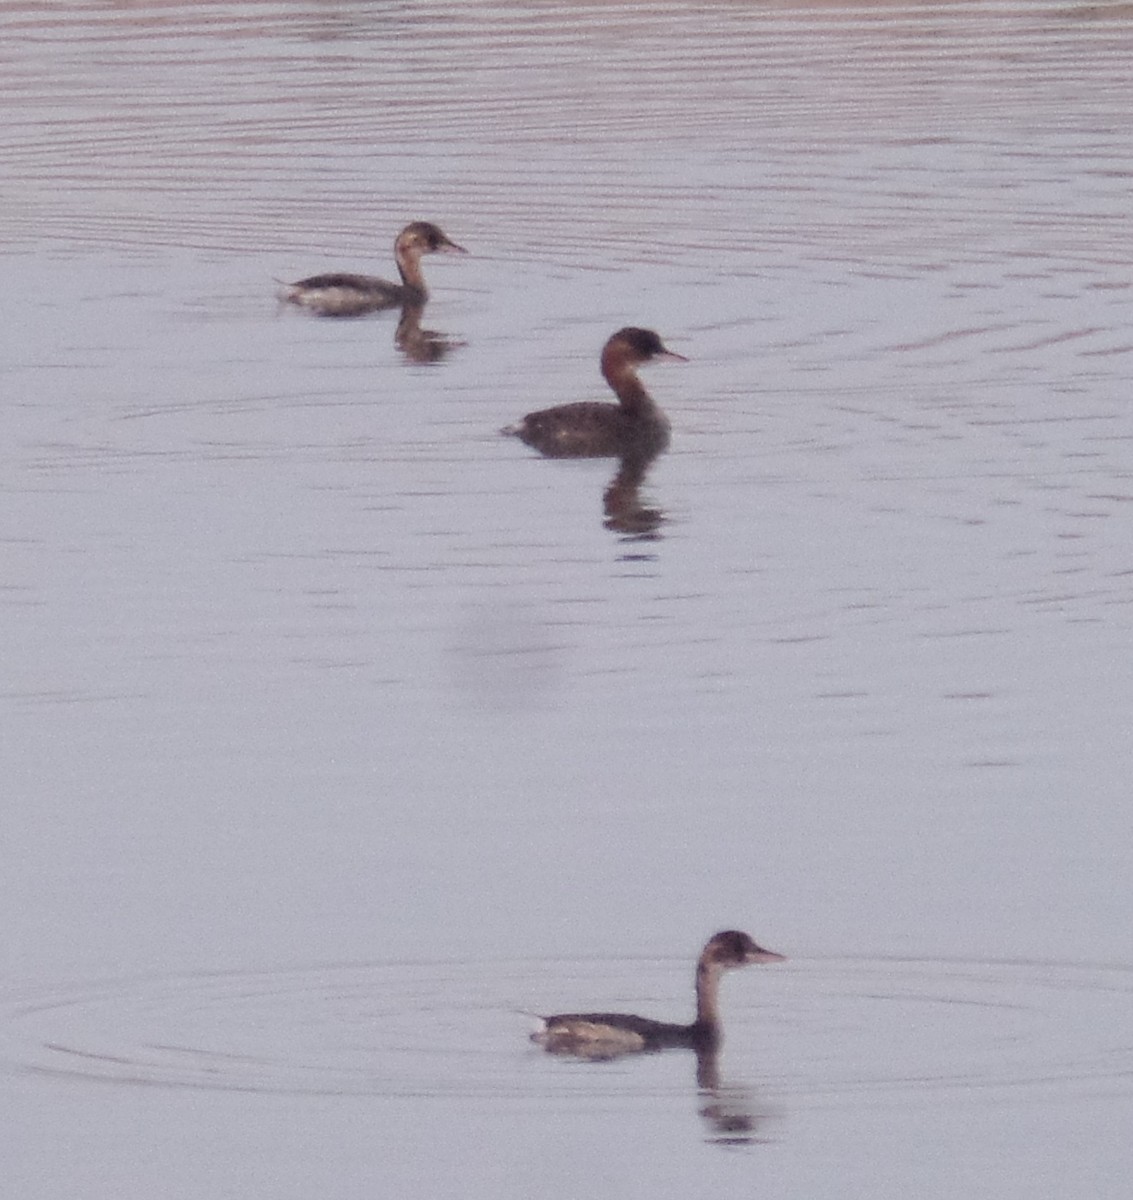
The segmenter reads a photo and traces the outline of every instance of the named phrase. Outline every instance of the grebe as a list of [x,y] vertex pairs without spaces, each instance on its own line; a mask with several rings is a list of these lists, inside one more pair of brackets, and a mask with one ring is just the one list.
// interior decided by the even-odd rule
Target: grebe
[[636,1016],[610,1013],[564,1014],[541,1018],[545,1027],[531,1037],[550,1052],[606,1057],[638,1051],[651,1051],[666,1048],[690,1048],[702,1053],[715,1051],[722,1038],[717,1002],[720,977],[727,970],[749,964],[783,961],[785,956],[759,947],[747,933],[731,930],[717,933],[706,944],[697,963],[696,976],[697,1016],[689,1025],[661,1022]]
[[393,307],[424,304],[428,296],[420,264],[422,255],[439,251],[466,254],[466,250],[449,239],[435,224],[418,221],[407,225],[395,239],[394,254],[402,282],[398,284],[377,277],[346,273],[329,273],[311,277],[283,287],[281,298],[324,316],[353,316]]
[[687,358],[667,349],[654,331],[627,326],[612,335],[603,348],[600,361],[602,374],[618,398],[619,404],[585,401],[533,412],[505,430],[548,457],[597,457],[620,456],[635,452],[656,455],[668,445],[670,423],[646,391],[636,373],[637,366],[658,358],[686,362]]

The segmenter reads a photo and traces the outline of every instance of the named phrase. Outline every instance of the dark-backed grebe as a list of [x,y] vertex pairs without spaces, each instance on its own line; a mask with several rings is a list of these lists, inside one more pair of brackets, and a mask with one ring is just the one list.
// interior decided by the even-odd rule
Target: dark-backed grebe
[[394,255],[402,282],[398,284],[377,277],[346,273],[329,273],[311,277],[283,287],[281,298],[324,316],[354,316],[383,309],[409,305],[424,305],[428,295],[420,265],[422,255],[441,251],[465,254],[467,250],[451,241],[434,223],[414,222],[405,227],[395,240]]
[[541,1018],[545,1027],[531,1037],[550,1052],[610,1057],[619,1054],[668,1048],[690,1048],[702,1053],[714,1051],[721,1041],[722,1033],[718,1010],[718,989],[721,976],[727,970],[749,964],[783,961],[785,956],[759,947],[747,933],[731,930],[715,934],[705,946],[697,963],[696,976],[697,1016],[691,1024],[672,1024],[635,1016],[612,1013],[588,1013],[564,1014]]
[[578,402],[531,413],[502,432],[515,435],[547,457],[610,457],[636,453],[657,454],[667,446],[670,423],[645,390],[635,368],[654,359],[689,361],[685,357],[667,349],[654,331],[627,326],[611,336],[603,348],[600,361],[602,374],[619,399],[617,406],[606,402]]

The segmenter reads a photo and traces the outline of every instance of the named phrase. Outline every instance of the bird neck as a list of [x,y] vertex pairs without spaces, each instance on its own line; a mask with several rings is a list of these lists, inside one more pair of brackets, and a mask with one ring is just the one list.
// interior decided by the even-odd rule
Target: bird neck
[[395,252],[396,262],[403,285],[411,295],[414,302],[423,303],[428,297],[420,262],[420,255],[414,251],[398,248]]
[[701,962],[697,965],[696,984],[697,1016],[696,1024],[708,1030],[716,1031],[719,1026],[718,993],[720,974],[719,968],[714,965]]
[[601,365],[603,376],[616,395],[623,409],[629,416],[642,417],[654,414],[656,410],[655,404],[639,378],[633,366],[615,357],[604,354]]

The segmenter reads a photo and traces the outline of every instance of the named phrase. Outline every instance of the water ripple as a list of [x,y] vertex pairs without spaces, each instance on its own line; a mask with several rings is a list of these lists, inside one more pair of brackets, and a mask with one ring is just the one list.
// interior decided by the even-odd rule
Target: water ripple
[[[677,3],[637,5],[613,15],[594,5],[431,3],[359,11],[280,1],[115,8],[13,6],[0,56],[0,100],[6,113],[3,147],[13,186],[0,221],[0,234],[15,242],[48,237],[78,244],[180,244],[231,250],[252,243],[304,249],[317,233],[324,250],[355,251],[405,214],[405,198],[426,194],[437,217],[456,214],[473,229],[507,227],[513,252],[580,264],[602,249],[631,256],[643,230],[667,255],[696,261],[705,230],[767,256],[778,245],[804,243],[825,260],[901,261],[916,247],[928,260],[987,260],[989,227],[1043,233],[1052,256],[1091,264],[1112,261],[1106,230],[1125,204],[1129,141],[1122,110],[1133,31],[1123,17],[1085,21],[1045,6],[864,4],[713,12]],[[1057,131],[1021,150],[1019,126]],[[1026,183],[1043,178],[1042,195]]]
[[[79,984],[9,994],[0,1007],[0,1062],[10,1072],[105,1083],[282,1094],[582,1098],[689,1090],[684,1072],[659,1085],[657,1073],[629,1066],[615,1074],[546,1058],[527,1045],[523,1009],[548,1007],[552,996],[586,995],[599,1005],[660,1010],[683,964],[653,961],[625,962],[520,960],[505,962],[410,962],[314,966],[273,971],[205,973]],[[903,1103],[916,1097],[962,1104],[1018,1093],[1054,1101],[1073,1095],[1133,1091],[1133,969],[1123,966],[1059,962],[861,958],[804,960],[729,984],[726,1005],[731,1034],[723,1056],[729,1072],[786,1107]]]

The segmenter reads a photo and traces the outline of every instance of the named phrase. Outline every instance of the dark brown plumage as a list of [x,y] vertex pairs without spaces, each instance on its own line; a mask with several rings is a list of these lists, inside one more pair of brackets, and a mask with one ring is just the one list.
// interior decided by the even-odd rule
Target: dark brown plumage
[[652,458],[668,446],[670,423],[649,395],[637,375],[637,367],[654,359],[688,360],[667,349],[654,331],[628,326],[611,335],[601,353],[601,372],[620,403],[584,401],[530,413],[502,432],[516,436],[547,457],[603,457],[635,455]]

